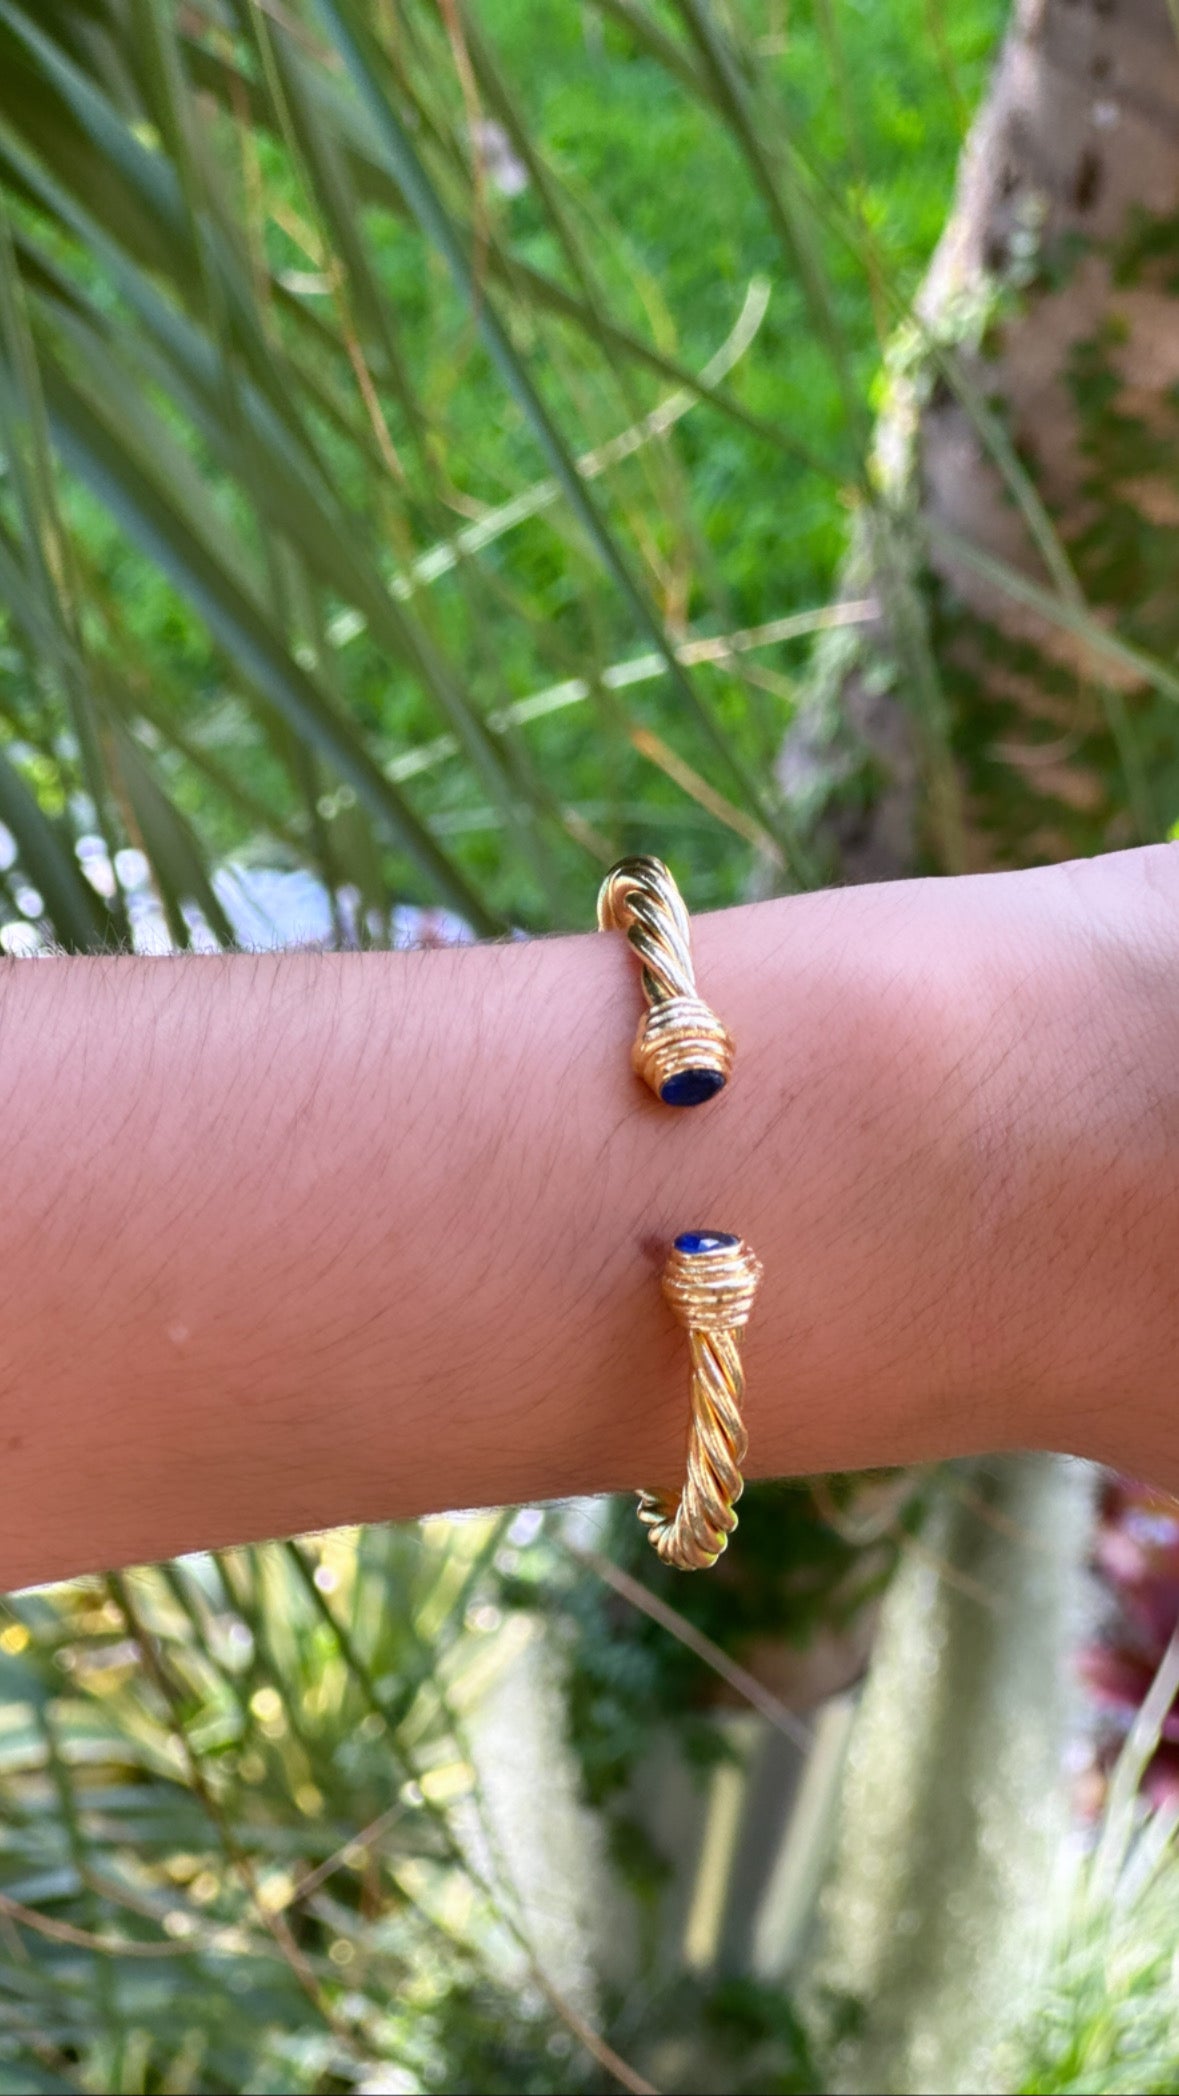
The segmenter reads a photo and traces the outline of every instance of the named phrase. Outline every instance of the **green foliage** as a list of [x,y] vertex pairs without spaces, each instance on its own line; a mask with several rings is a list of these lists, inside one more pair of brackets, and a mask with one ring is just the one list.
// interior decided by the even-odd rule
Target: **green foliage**
[[1179,2019],[1176,2012],[1175,1938],[1179,1917],[1179,1858],[1173,1805],[1147,1810],[1138,1791],[1179,1685],[1179,1640],[1174,1636],[1120,1754],[1092,1845],[1060,1884],[1056,1916],[1034,2002],[1005,2064],[1011,2087],[1022,2096],[1168,2096],[1179,2084]]
[[762,2096],[807,2096],[815,2089],[819,2071],[807,2034],[790,2002],[779,1987],[770,1987],[744,1977],[722,1980],[706,1998],[702,2012],[716,2042],[745,2061],[756,2060],[759,2048],[772,2049],[770,2061],[763,2061],[754,2084]]
[[1014,2085],[1022,2096],[1170,2096],[1179,2084],[1179,2032],[1175,2009],[1174,1949],[1179,1917],[1179,1865],[1171,1854],[1148,1885],[1126,1886],[1120,1898],[1088,1915],[1059,1952]]
[[239,1551],[11,1600],[0,1636],[0,1918],[10,1945],[0,1975],[0,2086],[134,2090],[343,2089],[394,2066],[406,2088],[552,2091],[593,2086],[593,2064],[538,1982],[510,1884],[478,1861],[488,1848],[463,1721],[488,1636],[473,1626],[503,1521],[338,1535],[326,1544]]
[[[906,1533],[917,1521],[920,1500],[914,1492],[904,1515],[868,1544],[855,1539],[857,1481],[827,1480],[822,1508],[805,1481],[750,1486],[741,1503],[740,1553],[721,1560],[712,1579],[688,1581],[653,1559],[629,1505],[619,1501],[611,1510],[601,1549],[614,1565],[629,1573],[687,1624],[741,1663],[766,1641],[782,1641],[804,1650],[824,1630],[840,1630],[883,1589]],[[624,1830],[614,1849],[640,1881],[658,1884],[667,1862],[640,1840],[628,1814],[627,1785],[669,1712],[674,1712],[684,1753],[703,1768],[727,1752],[716,1724],[719,1684],[706,1659],[615,1590],[581,1576],[567,1554],[536,1552],[522,1574],[513,1570],[504,1577],[504,1599],[509,1606],[541,1609],[561,1627],[566,1657],[567,1729],[589,1799]],[[846,1527],[833,1525],[846,1513]]]
[[[914,0],[840,34],[827,8],[741,25],[758,94],[724,95],[725,52],[629,8],[585,17],[516,0],[452,21],[413,5],[391,42],[379,12],[353,4],[286,14],[240,0],[178,10],[158,0],[43,6],[0,6],[0,196],[7,213],[0,436],[12,463],[0,515],[0,595],[11,621],[0,700],[19,864],[65,944],[126,938],[121,896],[97,910],[68,854],[78,826],[146,849],[177,935],[195,907],[216,921],[206,867],[224,853],[312,865],[328,887],[359,890],[379,939],[395,899],[449,900],[474,923],[582,924],[596,868],[638,841],[663,843],[692,874],[696,902],[731,900],[745,881],[752,841],[804,879],[807,859],[771,783],[799,642],[681,669],[676,645],[822,607],[843,540],[845,500],[862,475],[850,405],[868,385],[889,298],[910,291],[940,223],[963,107],[978,85],[996,11],[977,0],[931,46]],[[871,267],[823,221],[791,164],[758,143],[766,117],[800,140],[870,244]],[[769,309],[731,375],[701,379],[759,279],[771,282]],[[515,724],[512,709],[573,677],[587,694]],[[22,777],[57,808],[64,854],[19,798]],[[654,668],[618,697],[605,673],[650,650]],[[672,395],[676,412],[660,431],[643,424]]]
[[682,1982],[660,2000],[653,2035],[665,2048],[664,2057],[692,2060],[695,2070],[686,2081],[679,2074],[676,2084],[689,2096],[709,2096],[723,2090],[726,2096],[811,2096],[823,2086],[821,2068],[804,2026],[782,1989],[747,1977],[724,1977],[702,1985],[697,1978]]

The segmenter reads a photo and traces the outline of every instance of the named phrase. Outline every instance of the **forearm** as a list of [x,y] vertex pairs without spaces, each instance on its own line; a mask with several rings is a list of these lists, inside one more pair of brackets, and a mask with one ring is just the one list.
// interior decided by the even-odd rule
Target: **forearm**
[[[1153,959],[1125,940],[1128,1006],[1095,1029],[1079,942],[1072,974],[1040,949],[1082,935],[1077,907],[1028,902],[1026,956],[998,881],[970,881],[827,894],[700,919],[695,932],[700,985],[737,1037],[738,1068],[723,1099],[686,1115],[663,1110],[630,1075],[627,1053],[640,1008],[632,959],[617,936],[424,954],[10,963],[0,983],[0,1061],[7,1162],[0,1225],[3,1505],[0,1585],[336,1522],[675,1480],[682,1468],[686,1399],[684,1339],[664,1309],[656,1279],[671,1236],[698,1224],[742,1232],[762,1256],[767,1276],[746,1341],[752,1473],[848,1468],[1014,1444],[1105,1448],[1099,1391],[1134,1389],[1135,1419],[1151,1416],[1160,1345],[1179,1336],[1162,1275],[1179,1247],[1179,1218],[1157,1150],[1177,1151],[1178,1084],[1161,1067],[1179,962],[1168,899],[1144,890]],[[1117,1082],[1140,1102],[1130,1158]]]

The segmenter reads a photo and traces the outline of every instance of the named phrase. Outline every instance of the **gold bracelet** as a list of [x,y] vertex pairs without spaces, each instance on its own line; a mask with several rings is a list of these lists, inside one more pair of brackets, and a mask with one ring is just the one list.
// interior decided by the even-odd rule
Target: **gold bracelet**
[[632,856],[619,862],[608,874],[598,895],[598,928],[622,930],[642,962],[642,986],[648,1004],[630,1056],[633,1068],[664,1103],[679,1107],[700,1105],[723,1089],[732,1069],[733,1044],[725,1026],[697,994],[687,911],[669,870],[658,858]]
[[639,1494],[639,1518],[647,1528],[652,1545],[664,1562],[683,1570],[710,1568],[727,1546],[728,1538],[737,1525],[736,1504],[743,1491],[742,1468],[747,1450],[747,1435],[742,1414],[745,1380],[737,1339],[748,1320],[763,1270],[760,1261],[745,1242],[728,1233],[691,1231],[677,1235],[662,1277],[663,1293],[678,1320],[688,1330],[691,1353],[691,1405],[685,1485],[681,1491],[644,1491]]
[[[748,1320],[762,1273],[761,1261],[741,1239],[723,1232],[687,1231],[676,1238],[662,1277],[663,1292],[675,1316],[688,1330],[691,1353],[690,1414],[686,1481],[682,1490],[642,1491],[638,1513],[661,1560],[682,1570],[706,1568],[716,1563],[736,1525],[747,1439],[742,1412],[745,1380],[737,1339]],[[614,866],[603,884],[597,904],[600,929],[622,929],[642,962],[642,986],[648,1005],[631,1053],[634,1070],[665,1103],[675,1106],[699,1105],[722,1090],[731,1072],[734,1050],[727,1029],[696,992],[687,910],[669,870],[657,858],[631,857]]]

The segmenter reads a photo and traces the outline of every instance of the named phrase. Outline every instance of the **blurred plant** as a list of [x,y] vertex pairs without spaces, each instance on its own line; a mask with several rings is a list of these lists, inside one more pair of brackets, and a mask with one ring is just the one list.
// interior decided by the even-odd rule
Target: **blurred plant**
[[[365,936],[381,940],[397,897],[448,901],[478,929],[583,922],[595,869],[633,841],[669,839],[694,868],[698,902],[739,893],[754,846],[786,878],[815,872],[772,775],[793,679],[761,661],[831,618],[821,596],[840,542],[844,491],[867,488],[861,391],[877,349],[868,284],[790,157],[766,159],[738,56],[707,13],[685,4],[678,37],[635,8],[609,8],[588,95],[577,25],[542,29],[522,0],[490,14],[340,1],[278,10],[251,0],[1,0],[0,17],[0,596],[10,624],[0,689],[0,816],[16,843],[4,880],[21,919],[72,947],[128,937],[122,885],[97,898],[72,852],[77,833],[143,847],[180,944],[196,918],[227,940],[209,861],[227,851],[301,860],[361,899]],[[910,215],[907,236],[866,196],[872,285],[905,283],[937,226],[883,96],[875,141]],[[636,230],[620,234],[584,170],[627,137],[632,185],[661,179],[649,146],[628,136],[635,111],[693,173],[693,243],[673,202],[626,195]],[[823,8],[763,64],[832,153],[827,183],[839,180],[847,82],[816,95],[830,23]],[[544,154],[515,76],[540,35],[551,75],[589,124],[579,174]],[[940,80],[939,61],[887,28],[909,94]],[[995,0],[982,0],[956,37],[976,75]],[[957,123],[948,101],[926,155],[948,174]]]
[[[895,1480],[883,1519],[863,1519],[873,1484],[851,1478],[828,1480],[820,1493],[799,1482],[754,1485],[742,1499],[739,1557],[722,1559],[712,1580],[686,1581],[654,1561],[628,1504],[617,1502],[609,1509],[593,1553],[563,1547],[531,1553],[523,1566],[502,1575],[505,1604],[539,1610],[556,1626],[566,1658],[565,1688],[569,1738],[589,1800],[615,1820],[614,1856],[632,1866],[638,1887],[668,1863],[652,1855],[629,1820],[628,1786],[655,1733],[672,1711],[683,1753],[701,1769],[731,1752],[714,1721],[718,1711],[754,1701],[768,1646],[782,1667],[783,1648],[802,1657],[823,1638],[839,1638],[883,1591],[899,1551],[919,1521],[920,1496],[913,1479]],[[844,1675],[794,1699],[800,1709],[846,1681]],[[716,1652],[746,1676],[735,1688],[716,1664]],[[850,1649],[850,1673],[859,1668],[854,1645]]]
[[598,2086],[603,2065],[641,2088],[545,1977],[530,1947],[514,1890],[497,1862],[465,1736],[464,1716],[495,1653],[486,1579],[506,1522],[490,1518],[228,1553],[11,1600],[0,1635],[0,1922],[8,1943],[0,1974],[0,2086],[13,2089],[439,2088],[545,2092]]
[[1144,1780],[1158,1753],[1163,1725],[1179,1691],[1179,1637],[1171,1636],[1115,1764],[1093,1844],[1064,1885],[1064,1925],[1048,1948],[1038,2005],[1011,2056],[1011,2085],[1023,2096],[1081,2096],[1090,2090],[1113,2096],[1163,2096],[1179,2084],[1179,2006],[1176,1983],[1176,1931],[1179,1920],[1179,1858],[1175,1847],[1176,1816],[1173,1797],[1164,1808],[1150,1805]]
[[[1083,1785],[1083,1795],[1093,1811],[1099,1807],[1123,1740],[1139,1717],[1179,1623],[1179,1503],[1173,1496],[1125,1477],[1111,1476],[1104,1483],[1094,1543],[1094,1564],[1110,1603],[1080,1655],[1081,1674],[1105,1721],[1102,1734],[1095,1743],[1095,1758]],[[1160,1715],[1158,1740],[1142,1771],[1142,1787],[1151,1804],[1173,1810],[1179,1803],[1179,1699]]]

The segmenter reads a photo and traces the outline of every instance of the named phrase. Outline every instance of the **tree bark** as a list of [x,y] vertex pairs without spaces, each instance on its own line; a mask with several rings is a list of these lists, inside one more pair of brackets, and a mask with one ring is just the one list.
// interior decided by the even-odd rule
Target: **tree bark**
[[826,1937],[807,1986],[842,2035],[828,2051],[828,2088],[870,2096],[944,2096],[1004,2088],[1011,2036],[1034,1996],[1051,1936],[1044,1917],[1062,1885],[1069,1822],[1061,1749],[1077,1713],[1070,1658],[1083,1622],[1076,1542],[1087,1528],[1088,1485],[1083,1466],[1030,1457],[956,1467],[937,1501],[920,1543],[889,1593],[873,1665],[852,1735],[839,1812],[837,1860],[823,1897]]
[[[826,837],[832,869],[845,881],[1036,863],[1164,835],[1179,813],[1177,704],[1131,662],[1113,660],[1094,643],[1091,621],[1170,667],[1179,638],[1179,43],[1166,0],[1018,0],[989,94],[963,154],[954,209],[910,323],[897,341],[876,452],[886,529],[909,556],[944,699],[940,722],[960,801],[953,856],[930,792],[929,719],[910,704],[886,610],[865,636],[833,635],[818,655],[812,687],[782,752],[781,779]],[[855,1995],[864,2020],[839,2057],[834,2086],[910,2092],[995,2087],[997,2048],[1034,1984],[1047,1877],[1067,1817],[1062,1748],[1076,1712],[1071,1659],[1081,1615],[1089,1491],[1081,1471],[1050,1462],[1008,1459],[973,1473],[969,1504],[950,1486],[891,1591],[844,1783],[820,1982]],[[845,579],[857,593],[879,581],[879,522],[862,522]]]
[[[918,324],[902,329],[877,448],[885,504],[911,534],[964,810],[964,864],[974,868],[1051,860],[1163,834],[1179,812],[1177,702],[1094,649],[1076,630],[1078,612],[1170,664],[1179,640],[1179,599],[1173,585],[1179,505],[1179,44],[1166,0],[1018,0],[990,91],[963,155],[954,209],[917,304]],[[810,698],[782,753],[786,789],[822,816],[842,878],[889,878],[924,864],[951,870],[929,817],[925,758],[898,672],[895,640],[882,622],[858,642],[845,635],[826,643]],[[962,397],[959,382],[985,407],[1056,537],[1047,557]],[[1058,600],[1054,618],[995,581],[955,541]],[[869,579],[867,532],[852,555],[855,588]]]

